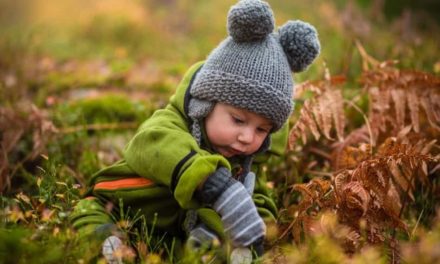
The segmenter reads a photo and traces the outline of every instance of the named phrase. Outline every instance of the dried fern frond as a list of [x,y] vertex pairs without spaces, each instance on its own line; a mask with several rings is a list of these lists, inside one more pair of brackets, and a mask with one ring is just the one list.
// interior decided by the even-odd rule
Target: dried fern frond
[[362,144],[358,147],[352,147],[348,145],[342,148],[334,149],[332,157],[332,166],[335,171],[342,169],[352,169],[356,167],[359,163],[371,157],[371,146],[368,144]]
[[[289,136],[289,144],[292,150],[294,142],[301,137],[304,145],[311,136],[325,144],[337,137],[339,141],[332,144],[332,155],[322,155],[326,161],[331,161],[332,179],[314,178],[308,183],[297,185],[292,189],[302,193],[302,198],[299,202],[294,215],[295,219],[290,226],[294,239],[298,243],[303,235],[310,234],[310,224],[317,220],[319,214],[325,211],[336,213],[339,224],[347,227],[353,232],[347,239],[346,250],[351,253],[363,239],[369,244],[388,244],[392,255],[399,257],[398,246],[390,245],[396,241],[392,234],[397,229],[408,232],[406,224],[401,217],[408,201],[414,201],[416,192],[420,185],[431,193],[439,193],[437,185],[432,186],[430,174],[440,171],[439,160],[440,156],[436,138],[440,137],[440,78],[421,72],[398,70],[391,62],[380,63],[376,61],[373,70],[366,69],[361,80],[364,86],[359,96],[368,96],[369,102],[367,116],[355,103],[343,99],[341,91],[338,86],[342,79],[330,77],[327,70],[325,80],[316,82],[308,82],[302,85],[299,90],[312,92],[313,96],[305,101],[299,117]],[[343,109],[345,104],[356,109],[363,116],[365,123],[362,127],[355,129],[344,138],[345,120]],[[326,152],[314,145],[306,148],[314,153]],[[328,169],[329,163],[323,161],[322,166]],[[356,234],[366,234],[362,239]],[[327,185],[332,187],[320,188]]]
[[[35,105],[30,104],[30,106],[20,108],[22,112],[15,111],[11,108],[4,107],[0,107],[0,188],[0,192],[11,188],[11,179],[20,166],[24,163],[34,159],[46,151],[46,144],[59,132],[50,119],[47,112],[37,108]],[[9,157],[20,156],[15,153],[19,151],[20,142],[30,135],[32,136],[32,149],[18,160],[11,161]]]
[[374,137],[377,138],[380,133],[384,133],[391,129],[391,131],[399,131],[408,125],[412,125],[412,129],[417,133],[421,132],[421,127],[425,125],[440,133],[440,78],[423,72],[404,70],[400,70],[387,66],[374,69],[363,73],[361,81],[370,97],[369,117]]
[[[402,211],[405,205],[406,197],[414,198],[415,187],[417,182],[429,186],[427,163],[438,163],[438,159],[429,154],[436,141],[421,140],[411,143],[408,135],[410,128],[406,128],[396,137],[387,138],[384,143],[380,145],[375,155],[370,154],[369,145],[364,144],[357,148],[348,146],[343,151],[339,161],[340,167],[339,171],[335,173],[331,181],[323,178],[314,178],[309,183],[294,185],[293,189],[302,193],[304,198],[298,204],[298,215],[292,227],[292,233],[297,236],[301,234],[307,234],[311,230],[306,230],[304,223],[316,220],[316,216],[320,212],[328,210],[335,212],[339,222],[357,233],[367,232],[367,242],[372,244],[381,243],[393,240],[388,231],[397,228],[407,232],[407,226],[401,218]],[[356,236],[352,236],[350,241],[346,241],[346,248],[350,253],[360,241],[356,241]],[[366,231],[362,226],[361,222],[365,222]]]
[[335,130],[338,140],[342,142],[344,135],[344,130],[346,123],[344,112],[344,101],[341,90],[337,87],[346,80],[339,76],[331,77],[327,73],[325,81],[308,82],[301,85],[299,89],[297,89],[297,94],[301,94],[307,91],[313,92],[313,97],[309,99],[305,100],[304,104],[301,110],[299,118],[291,130],[289,137],[289,145],[291,149],[294,143],[297,139],[301,138],[304,144],[306,144],[308,133],[311,132],[316,140],[320,139],[321,134],[328,139],[333,139],[330,132],[333,126]]
[[293,213],[296,217],[284,233],[284,235],[291,229],[290,231],[296,243],[299,244],[303,233],[309,234],[312,230],[311,229],[312,223],[316,218],[319,211],[324,208],[330,208],[335,205],[334,196],[330,194],[333,192],[331,182],[327,180],[319,178],[314,178],[308,183],[293,185],[292,190],[300,192],[303,198],[296,208],[295,212]]
[[[422,72],[398,69],[388,62],[375,65],[375,69],[363,71],[361,82],[364,87],[362,94],[368,95],[369,101],[368,117],[366,123],[370,130],[370,143],[374,146],[379,136],[387,137],[395,135],[410,124],[415,133],[429,132],[430,137],[438,137],[440,132],[440,78],[430,74]],[[345,81],[341,76],[331,77],[327,70],[325,80],[305,83],[299,86],[298,97],[306,91],[312,92],[313,96],[305,101],[297,121],[291,130],[289,138],[289,145],[292,150],[295,141],[300,138],[306,145],[308,133],[312,134],[315,140],[319,140],[322,134],[326,139],[334,140],[330,131],[334,129],[338,140],[343,141],[346,122],[344,114],[344,99],[339,85]],[[353,103],[349,102],[354,107],[360,111]]]

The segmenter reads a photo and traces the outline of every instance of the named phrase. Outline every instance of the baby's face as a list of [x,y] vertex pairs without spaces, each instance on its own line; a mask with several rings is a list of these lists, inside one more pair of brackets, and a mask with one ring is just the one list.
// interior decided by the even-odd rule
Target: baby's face
[[210,113],[205,119],[205,128],[208,139],[214,149],[219,153],[227,158],[238,155],[249,155],[255,153],[260,147],[272,128],[271,121],[262,116],[249,111],[226,104],[220,103],[216,103],[213,110]]

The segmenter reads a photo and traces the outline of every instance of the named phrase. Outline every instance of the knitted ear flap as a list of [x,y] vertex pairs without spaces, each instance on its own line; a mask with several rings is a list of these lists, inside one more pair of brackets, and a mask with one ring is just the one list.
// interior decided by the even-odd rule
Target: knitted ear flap
[[237,42],[249,42],[263,39],[274,30],[274,19],[272,11],[268,3],[257,0],[241,0],[236,5],[232,6],[228,14],[227,28],[230,36]]
[[290,67],[293,72],[300,72],[306,69],[308,65],[310,65],[320,52],[320,43],[316,29],[311,25],[305,22],[298,20],[294,21],[289,21],[279,29],[279,41],[288,59]]
[[199,145],[201,144],[202,136],[202,132],[201,123],[203,119],[204,118],[211,112],[214,107],[215,103],[209,101],[197,99],[198,98],[191,98],[188,109],[188,116],[192,119],[193,125],[192,123],[191,133],[196,140]]

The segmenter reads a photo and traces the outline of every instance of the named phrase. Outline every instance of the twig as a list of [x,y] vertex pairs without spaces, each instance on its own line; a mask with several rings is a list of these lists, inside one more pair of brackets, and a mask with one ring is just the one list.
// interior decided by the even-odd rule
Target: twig
[[317,154],[323,157],[328,160],[331,160],[332,159],[331,155],[330,155],[327,153],[321,150],[314,147],[310,147],[309,149],[311,153]]
[[287,234],[292,228],[296,221],[297,221],[298,217],[296,219],[292,221],[289,225],[279,237],[277,241],[279,241],[287,235]]
[[416,230],[417,229],[421,219],[424,212],[425,208],[423,208],[420,214],[414,227],[412,233],[411,231],[410,240],[413,237]]
[[327,172],[323,172],[311,170],[306,170],[305,173],[309,173],[317,175],[324,176],[332,177],[333,175],[333,173]]
[[362,65],[363,63],[363,69],[364,71],[368,70],[368,63],[369,63],[374,66],[378,66],[380,63],[379,61],[375,59],[366,52],[366,51],[358,39],[356,39],[355,42],[357,48],[363,60]]

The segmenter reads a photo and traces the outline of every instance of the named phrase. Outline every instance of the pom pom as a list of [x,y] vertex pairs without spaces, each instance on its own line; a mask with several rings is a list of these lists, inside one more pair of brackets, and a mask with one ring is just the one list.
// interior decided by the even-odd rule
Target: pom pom
[[279,29],[279,40],[282,47],[287,56],[290,67],[293,72],[300,72],[306,69],[308,65],[310,65],[320,52],[320,45],[316,29],[311,25],[302,21],[297,20],[295,21],[289,21]]
[[228,14],[228,20],[227,25],[229,34],[236,42],[249,42],[263,39],[274,30],[274,19],[272,11],[269,5],[265,2],[257,0],[243,0],[231,7],[231,8]]

